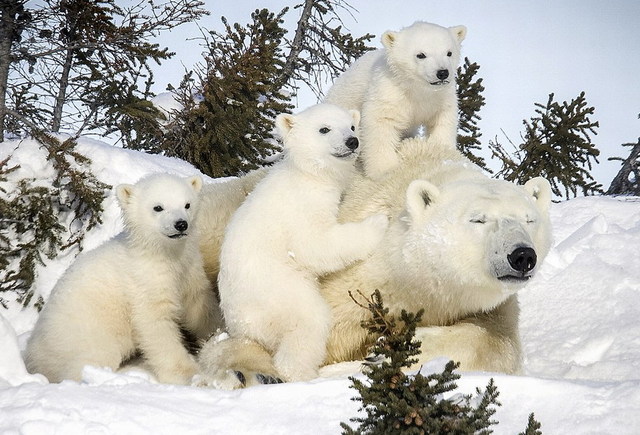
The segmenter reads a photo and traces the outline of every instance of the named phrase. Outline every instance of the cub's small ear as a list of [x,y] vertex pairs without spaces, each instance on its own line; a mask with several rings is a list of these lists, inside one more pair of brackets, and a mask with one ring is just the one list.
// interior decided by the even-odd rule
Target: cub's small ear
[[467,29],[464,25],[460,25],[458,26],[454,26],[449,28],[450,31],[455,38],[460,44],[465,38],[467,33]]
[[540,177],[535,177],[524,184],[525,191],[529,193],[534,199],[539,208],[544,211],[548,211],[551,201],[551,197],[552,193],[550,184],[547,179]]
[[202,188],[203,182],[201,177],[197,175],[187,178],[187,182],[191,185],[195,192],[199,192]]
[[398,33],[399,32],[391,31],[387,31],[382,34],[381,39],[382,44],[385,48],[390,49],[394,44],[396,40]]
[[413,221],[422,216],[427,208],[429,206],[436,200],[440,194],[439,188],[426,180],[418,179],[411,182],[407,189],[406,196],[406,208]]
[[126,208],[130,203],[132,196],[133,196],[134,186],[130,184],[121,184],[116,187],[116,196],[119,203],[122,208]]
[[291,114],[283,113],[277,116],[275,120],[275,125],[277,129],[280,136],[285,139],[293,127],[294,123],[295,116]]
[[361,117],[360,112],[357,110],[349,110],[349,112],[351,116],[353,121],[353,125],[357,128],[359,125]]

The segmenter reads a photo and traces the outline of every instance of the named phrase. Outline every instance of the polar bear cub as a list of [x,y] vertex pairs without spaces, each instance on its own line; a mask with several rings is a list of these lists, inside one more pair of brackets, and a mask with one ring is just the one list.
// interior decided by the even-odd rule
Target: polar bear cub
[[458,109],[455,76],[460,57],[460,45],[466,35],[466,26],[457,26],[448,28],[425,22],[418,22],[399,31],[386,31],[380,40],[385,48],[366,53],[337,79],[326,95],[325,102],[336,104],[345,108],[361,111],[362,150],[361,157],[365,172],[371,178],[378,179],[400,163],[397,151],[403,138],[414,135],[420,126],[425,127],[430,140],[455,146],[458,120]]
[[202,185],[201,177],[182,178],[166,174],[154,174],[144,178],[134,185],[122,184],[116,187],[116,195],[123,213],[125,231],[94,250],[82,254],[60,279],[41,313],[27,346],[25,358],[28,371],[43,373],[52,383],[66,379],[81,380],[83,366],[90,365],[118,369],[123,362],[140,350],[145,360],[145,367],[149,367],[160,382],[186,384],[196,374],[198,366],[183,345],[179,324],[197,337],[204,340],[214,331],[217,322],[214,296],[205,274],[193,221],[198,207],[198,193]]
[[315,376],[325,357],[325,346],[331,325],[331,310],[319,292],[318,276],[340,269],[367,256],[381,240],[387,227],[387,218],[383,215],[375,215],[359,222],[339,224],[337,220],[338,206],[344,190],[355,173],[354,163],[359,147],[355,131],[359,121],[359,113],[327,104],[320,104],[307,109],[296,115],[282,114],[276,118],[276,126],[283,140],[285,151],[284,159],[275,165],[235,213],[227,227],[221,251],[218,281],[223,313],[231,337],[254,339],[273,354],[275,368],[286,381],[306,380]]

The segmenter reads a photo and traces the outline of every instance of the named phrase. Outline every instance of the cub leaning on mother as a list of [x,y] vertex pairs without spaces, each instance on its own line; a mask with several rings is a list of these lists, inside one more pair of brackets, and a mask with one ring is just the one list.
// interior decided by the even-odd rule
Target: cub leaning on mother
[[[551,245],[549,210],[551,195],[549,183],[541,178],[532,179],[523,186],[489,178],[450,145],[431,142],[425,147],[425,138],[404,139],[399,154],[402,163],[380,180],[357,176],[348,190],[340,206],[339,219],[343,222],[354,222],[382,212],[390,218],[390,225],[383,240],[371,256],[344,269],[322,277],[319,288],[332,309],[332,329],[327,345],[326,364],[364,358],[373,339],[359,324],[371,314],[351,300],[347,293],[360,291],[367,296],[379,288],[385,304],[395,316],[403,309],[411,311],[426,310],[416,337],[423,342],[418,364],[439,356],[445,356],[461,363],[461,369],[517,373],[521,367],[517,293],[537,271]],[[209,377],[229,380],[230,373],[243,372],[242,379],[224,385],[231,388],[255,382],[255,374],[279,376],[273,365],[270,354],[251,340],[215,338],[206,343],[200,354],[200,364]],[[253,175],[206,187],[205,212],[200,215],[203,233],[213,235],[201,244],[210,280],[216,282],[221,235],[229,214],[244,200],[241,192],[248,192],[260,174]]]

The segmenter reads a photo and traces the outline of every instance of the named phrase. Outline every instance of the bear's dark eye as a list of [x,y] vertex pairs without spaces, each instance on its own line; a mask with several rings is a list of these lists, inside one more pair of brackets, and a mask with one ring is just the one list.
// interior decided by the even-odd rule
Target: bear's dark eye
[[486,223],[486,218],[483,216],[477,216],[479,217],[474,217],[470,219],[470,221],[471,223],[484,224]]
[[423,53],[420,53],[415,56],[419,59],[425,59],[426,57],[427,56]]
[[158,205],[154,207],[153,210],[157,212],[160,212],[164,210],[162,206]]
[[450,50],[447,54],[448,57],[451,57],[452,56],[452,52]]
[[319,132],[322,134],[326,134],[330,132],[331,131],[328,127],[324,127],[320,129],[319,128]]
[[185,205],[185,209],[190,209],[190,203],[188,203]]
[[351,126],[351,131],[355,131],[355,126]]

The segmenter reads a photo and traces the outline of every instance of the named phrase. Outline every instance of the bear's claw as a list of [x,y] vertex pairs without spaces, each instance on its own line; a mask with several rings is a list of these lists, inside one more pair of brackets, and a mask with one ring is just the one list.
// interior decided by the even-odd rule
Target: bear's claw
[[282,379],[268,375],[264,375],[264,374],[259,373],[255,375],[257,379],[260,384],[276,384],[283,383]]
[[239,371],[234,371],[235,374],[241,384],[242,388],[246,386],[246,378],[243,372]]

